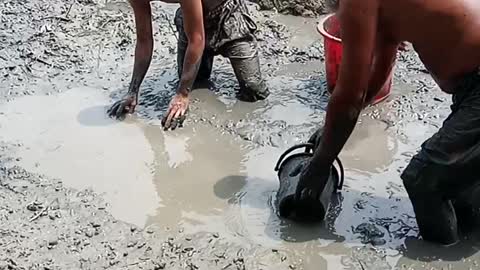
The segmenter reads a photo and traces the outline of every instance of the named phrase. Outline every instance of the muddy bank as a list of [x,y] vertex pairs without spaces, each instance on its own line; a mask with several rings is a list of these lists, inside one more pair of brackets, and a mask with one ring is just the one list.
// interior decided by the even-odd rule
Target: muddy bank
[[[180,228],[160,228],[153,226],[144,229],[114,219],[107,211],[105,202],[90,190],[80,191],[64,188],[59,180],[52,180],[29,173],[18,167],[5,167],[2,161],[0,171],[0,184],[2,189],[0,193],[0,232],[2,236],[0,240],[0,269],[292,269],[296,262],[282,251],[265,249],[258,246],[240,246],[225,240],[222,235],[215,233],[208,233],[192,235],[183,234]],[[2,149],[12,151],[8,146]]]
[[0,126],[1,156],[0,220],[2,227],[1,252],[10,268],[41,268],[42,264],[52,269],[102,268],[161,269],[244,269],[425,269],[433,268],[478,269],[478,241],[469,242],[457,250],[439,250],[415,240],[418,234],[413,211],[398,175],[424,139],[434,133],[448,113],[449,97],[438,90],[426,73],[416,54],[411,51],[399,53],[392,96],[386,102],[365,110],[351,139],[342,154],[347,176],[344,191],[336,197],[325,224],[302,226],[279,219],[271,205],[278,185],[273,167],[280,153],[292,144],[304,141],[322,122],[329,96],[326,90],[322,41],[315,30],[316,20],[280,15],[248,5],[258,22],[262,69],[272,93],[268,100],[256,103],[239,102],[235,98],[236,81],[228,60],[216,58],[210,89],[196,89],[192,95],[192,105],[184,128],[165,133],[158,124],[174,91],[176,40],[170,25],[176,6],[154,3],[155,52],[151,67],[141,89],[140,105],[136,114],[121,122],[105,117],[105,109],[127,89],[133,63],[134,35],[132,12],[125,2],[84,1],[66,2],[37,0],[24,2],[12,1],[1,2],[1,47]]
[[332,12],[332,5],[334,0],[322,0],[318,1],[306,0],[305,1],[299,0],[257,0],[253,2],[256,2],[263,10],[270,10],[274,9],[280,13],[283,14],[295,15],[307,17],[313,17],[319,15],[326,14]]

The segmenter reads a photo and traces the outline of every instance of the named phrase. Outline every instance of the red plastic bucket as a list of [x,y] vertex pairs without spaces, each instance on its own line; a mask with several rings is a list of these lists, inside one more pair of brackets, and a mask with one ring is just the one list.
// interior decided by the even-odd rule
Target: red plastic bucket
[[[320,21],[317,27],[318,32],[324,37],[324,49],[326,70],[327,86],[329,92],[332,93],[335,87],[338,76],[342,55],[342,45],[340,24],[335,14],[330,14]],[[387,80],[382,88],[373,101],[372,104],[378,103],[386,99],[390,94],[392,82],[392,78],[393,70],[392,70]]]

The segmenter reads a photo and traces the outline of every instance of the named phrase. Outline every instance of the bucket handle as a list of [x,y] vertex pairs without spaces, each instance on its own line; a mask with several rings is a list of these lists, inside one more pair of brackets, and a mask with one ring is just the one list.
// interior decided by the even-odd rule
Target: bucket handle
[[336,188],[336,190],[342,190],[344,182],[344,169],[343,165],[341,161],[337,156],[335,160],[336,161],[339,167],[340,173],[340,180]]
[[[298,144],[293,146],[288,149],[280,156],[274,169],[276,171],[278,171],[285,157],[293,151],[300,148],[305,147],[305,153],[310,153],[314,148],[314,144],[312,143],[301,143],[303,144]],[[340,180],[336,188],[336,190],[342,190],[342,189],[344,182],[344,169],[343,165],[341,161],[337,156],[335,160],[338,165],[340,172]]]
[[304,147],[306,148],[305,152],[307,153],[310,152],[311,149],[313,149],[313,144],[311,143],[301,143],[303,144],[298,144],[293,146],[288,149],[280,156],[278,161],[274,169],[276,171],[278,171],[282,162],[283,162],[284,158],[293,151],[300,148]]

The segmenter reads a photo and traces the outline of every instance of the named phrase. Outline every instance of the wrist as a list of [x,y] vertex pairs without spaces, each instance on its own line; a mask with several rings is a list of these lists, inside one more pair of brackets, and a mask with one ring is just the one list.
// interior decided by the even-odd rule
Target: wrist
[[130,87],[128,91],[127,90],[127,95],[132,96],[133,96],[137,97],[139,92],[139,88],[135,87]]
[[191,91],[191,89],[189,88],[178,88],[176,92],[177,95],[180,95],[184,97],[188,97]]
[[[309,167],[310,167],[309,170],[310,171],[314,173],[321,173],[327,170],[329,170],[333,162],[333,160],[331,163],[327,157],[320,155],[322,154],[318,152],[316,153],[315,153],[311,160]],[[317,151],[320,150],[319,148]]]

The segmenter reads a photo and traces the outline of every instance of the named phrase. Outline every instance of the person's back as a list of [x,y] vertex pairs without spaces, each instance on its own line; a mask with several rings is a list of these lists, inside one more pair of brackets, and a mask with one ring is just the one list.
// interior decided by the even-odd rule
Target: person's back
[[443,90],[452,93],[452,85],[456,79],[480,66],[480,0],[450,0],[446,1],[432,0],[376,0],[380,2],[379,30],[383,36],[398,41],[408,41],[412,43],[428,70]]

